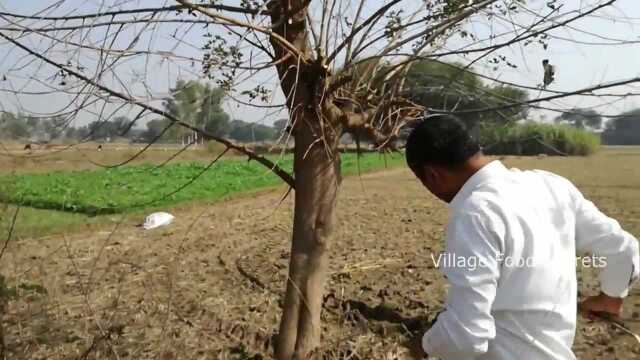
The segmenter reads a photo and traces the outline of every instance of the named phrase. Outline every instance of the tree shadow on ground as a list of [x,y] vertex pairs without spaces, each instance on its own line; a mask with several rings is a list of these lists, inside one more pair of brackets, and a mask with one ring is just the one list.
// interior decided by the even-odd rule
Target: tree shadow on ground
[[349,300],[345,302],[343,306],[352,311],[357,310],[363,318],[369,321],[385,322],[405,327],[409,332],[413,333],[417,331],[425,331],[430,325],[430,320],[428,314],[421,315],[416,317],[407,317],[400,313],[400,311],[383,304],[379,304],[373,307],[359,300]]
[[417,348],[421,349],[421,340],[423,335],[431,326],[437,316],[437,311],[425,311],[423,315],[412,317],[406,316],[398,309],[394,308],[388,304],[383,303],[373,306],[371,306],[362,301],[353,299],[341,302],[340,306],[342,310],[345,321],[349,322],[364,331],[372,332],[380,336],[388,339],[393,338],[400,345],[409,350],[410,358],[421,358],[416,351]]

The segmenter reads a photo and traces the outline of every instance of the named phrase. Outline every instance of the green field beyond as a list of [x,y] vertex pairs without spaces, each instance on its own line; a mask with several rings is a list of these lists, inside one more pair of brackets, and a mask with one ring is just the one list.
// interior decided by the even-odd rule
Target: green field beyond
[[[0,176],[0,200],[7,203],[36,208],[94,215],[101,214],[120,213],[152,207],[171,205],[194,200],[203,200],[210,201],[222,199],[232,195],[277,185],[283,183],[280,179],[259,163],[236,159],[224,159],[210,166],[202,163],[184,163],[172,164],[159,167],[154,165],[126,166],[110,169],[63,172],[54,172],[42,174],[16,174]],[[404,160],[402,155],[365,154],[358,159],[355,154],[342,154],[342,174],[349,175],[400,165]],[[292,171],[292,156],[277,159],[277,163],[286,170]]]

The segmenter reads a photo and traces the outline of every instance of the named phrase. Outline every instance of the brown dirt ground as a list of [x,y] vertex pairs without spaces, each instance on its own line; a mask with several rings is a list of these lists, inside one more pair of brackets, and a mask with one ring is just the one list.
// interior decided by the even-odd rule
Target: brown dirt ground
[[[22,240],[10,244],[0,269],[10,284],[27,284],[18,290],[18,298],[10,301],[3,321],[10,359],[253,359],[270,358],[269,340],[278,325],[280,296],[285,283],[292,214],[290,200],[277,207],[282,190],[210,205],[186,206],[171,210],[178,218],[170,227],[145,232],[130,222],[98,232]],[[380,359],[407,359],[404,343],[408,329],[421,329],[428,318],[441,308],[446,285],[428,255],[442,249],[443,228],[448,218],[445,207],[422,189],[407,170],[402,169],[346,179],[340,197],[335,240],[331,248],[331,267],[325,299],[323,347],[325,358]],[[640,149],[610,149],[588,158],[506,158],[506,164],[520,168],[543,168],[567,176],[604,210],[631,232],[640,236]],[[640,346],[632,337],[605,323],[580,321],[574,348],[579,359],[639,359]],[[640,333],[640,291],[635,289],[626,301],[624,317],[632,330]],[[581,293],[595,293],[596,281],[592,272],[582,272]],[[46,295],[34,290],[34,284],[44,287]]]

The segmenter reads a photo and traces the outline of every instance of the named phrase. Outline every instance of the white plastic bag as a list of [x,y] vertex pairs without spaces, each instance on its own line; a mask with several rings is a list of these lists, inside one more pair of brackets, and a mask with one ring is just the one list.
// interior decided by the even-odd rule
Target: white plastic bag
[[169,225],[173,221],[175,217],[169,213],[163,212],[158,212],[150,214],[146,217],[144,222],[142,226],[145,230],[148,230],[163,226]]

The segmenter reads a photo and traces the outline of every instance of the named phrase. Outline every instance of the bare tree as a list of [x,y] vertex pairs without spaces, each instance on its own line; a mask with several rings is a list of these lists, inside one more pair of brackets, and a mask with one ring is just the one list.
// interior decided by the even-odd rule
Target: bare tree
[[[152,7],[102,4],[100,11],[88,14],[72,8],[67,1],[57,1],[34,15],[0,12],[2,46],[21,55],[5,75],[9,81],[25,70],[33,73],[16,87],[5,90],[17,99],[34,94],[64,94],[68,105],[56,113],[70,121],[87,114],[105,122],[125,111],[135,114],[131,126],[151,115],[169,119],[168,127],[179,125],[242,153],[268,167],[296,190],[289,272],[276,350],[277,359],[306,359],[320,346],[322,297],[335,218],[334,211],[341,183],[338,143],[342,135],[349,132],[357,141],[369,140],[381,151],[396,150],[396,141],[402,129],[424,113],[456,113],[456,109],[425,109],[406,99],[404,78],[413,62],[457,55],[467,55],[464,71],[480,61],[490,60],[494,66],[513,66],[499,50],[512,46],[526,45],[534,41],[546,46],[554,29],[571,27],[572,23],[616,2],[599,0],[581,2],[580,11],[565,11],[553,1],[534,11],[521,0],[433,0],[419,1],[391,0],[387,2],[333,0],[323,1],[299,0],[243,1],[233,6],[216,1],[176,0],[176,4]],[[285,145],[291,136],[295,141],[293,174],[288,174],[275,163],[245,147],[195,126],[193,119],[181,119],[164,110],[153,80],[159,71],[150,69],[150,59],[159,59],[171,78],[177,74],[208,78],[227,91],[228,101],[272,111],[285,110],[290,121],[281,138]],[[497,96],[498,104],[464,112],[486,112],[545,102],[573,95],[597,95],[598,91],[639,81],[633,78],[569,91],[520,85],[547,94],[518,104]],[[475,34],[464,25],[472,20],[512,27],[500,33]],[[512,16],[533,13],[534,23],[522,25]],[[131,74],[131,62],[144,69],[143,74]],[[609,39],[612,44],[625,44],[629,40]],[[629,92],[600,96],[629,97]],[[273,74],[277,79],[273,88],[268,85]],[[450,44],[453,35],[464,39]]]

